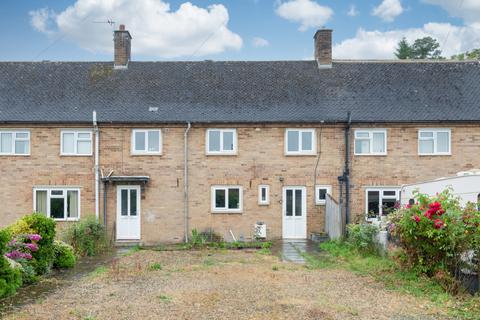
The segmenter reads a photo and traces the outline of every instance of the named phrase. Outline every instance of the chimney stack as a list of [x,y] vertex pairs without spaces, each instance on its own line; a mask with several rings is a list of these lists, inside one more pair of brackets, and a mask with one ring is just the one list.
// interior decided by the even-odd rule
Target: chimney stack
[[131,58],[131,40],[132,38],[129,32],[125,30],[125,24],[120,24],[119,29],[114,31],[114,69],[121,69],[125,68],[126,69]]
[[317,62],[319,68],[332,68],[332,34],[333,30],[329,29],[320,29],[315,33],[314,38],[314,47],[315,45],[314,51],[315,59]]

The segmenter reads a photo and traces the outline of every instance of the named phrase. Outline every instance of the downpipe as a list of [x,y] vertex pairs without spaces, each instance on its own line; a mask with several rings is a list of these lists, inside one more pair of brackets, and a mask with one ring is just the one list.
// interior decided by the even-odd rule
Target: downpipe
[[189,228],[188,224],[189,212],[189,202],[188,167],[188,135],[191,128],[191,123],[187,121],[187,126],[184,133],[184,239],[185,243],[188,243],[188,234]]
[[94,162],[95,162],[94,166],[95,182],[95,214],[96,220],[98,223],[99,219],[99,185],[100,181],[99,176],[99,130],[97,120],[97,114],[95,110],[94,110],[92,114],[93,121],[93,125],[95,137],[95,153]]

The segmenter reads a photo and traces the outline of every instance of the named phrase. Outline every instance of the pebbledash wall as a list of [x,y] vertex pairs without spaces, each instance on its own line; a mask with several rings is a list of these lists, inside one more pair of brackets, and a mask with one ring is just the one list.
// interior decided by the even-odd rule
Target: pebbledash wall
[[[316,183],[320,185],[331,185],[333,197],[338,198],[338,177],[342,172],[345,158],[343,125],[235,125],[209,126],[193,124],[189,134],[189,227],[201,230],[210,228],[228,238],[230,228],[237,236],[242,235],[247,239],[252,237],[255,222],[262,221],[267,224],[267,236],[271,239],[282,237],[282,186],[305,186],[307,190],[307,235],[323,231],[324,217],[324,206],[314,204],[314,174],[317,156],[285,156],[284,151],[285,128],[316,128],[317,150],[320,154]],[[438,124],[401,124],[357,125],[352,126],[351,179],[351,207],[353,221],[359,221],[365,218],[365,190],[369,187],[395,186],[454,174],[459,171],[479,168],[480,128],[475,124],[442,123]],[[184,125],[100,125],[100,167],[107,173],[113,170],[115,175],[147,175],[151,178],[142,191],[141,200],[141,242],[145,244],[182,241],[184,236],[183,203]],[[33,186],[79,186],[81,191],[81,217],[94,214],[94,156],[60,156],[60,130],[66,128],[91,128],[91,126],[47,125],[3,125],[0,129],[13,128],[30,130],[30,156],[0,156],[2,218],[0,226],[8,225],[33,209]],[[353,133],[356,128],[387,128],[387,156],[356,156],[353,152]],[[233,156],[210,156],[205,154],[205,137],[206,127],[236,128],[238,137],[238,154]],[[451,155],[441,156],[418,156],[418,132],[420,128],[451,128]],[[211,213],[211,200],[210,189],[212,185],[241,185],[243,189],[243,213],[228,214]],[[131,135],[134,128],[160,128],[162,132],[162,155],[131,155]],[[114,236],[116,215],[116,187],[110,183],[107,195],[107,219],[109,232]],[[270,205],[258,206],[258,184],[270,185]],[[103,186],[100,193],[100,210],[103,215]],[[58,222],[62,225],[72,222]]]

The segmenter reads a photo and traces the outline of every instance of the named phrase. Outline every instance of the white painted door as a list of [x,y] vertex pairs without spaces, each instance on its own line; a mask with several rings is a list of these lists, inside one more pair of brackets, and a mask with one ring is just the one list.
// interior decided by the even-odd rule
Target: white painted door
[[307,239],[307,227],[306,194],[306,187],[284,187],[283,190],[283,239]]
[[116,236],[117,240],[139,240],[141,236],[140,231],[140,186],[117,186],[117,228]]

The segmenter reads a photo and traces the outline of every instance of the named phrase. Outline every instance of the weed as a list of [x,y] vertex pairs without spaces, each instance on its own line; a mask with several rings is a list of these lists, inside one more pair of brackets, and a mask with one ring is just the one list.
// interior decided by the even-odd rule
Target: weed
[[162,269],[162,265],[159,263],[152,263],[149,268],[150,270],[155,271],[160,270]]
[[278,271],[279,269],[279,267],[275,265],[273,266],[272,267],[273,272],[274,271]]
[[96,277],[106,273],[108,271],[107,267],[103,266],[100,266],[96,268],[91,272],[90,272],[89,276],[94,277]]
[[211,266],[215,264],[215,260],[214,259],[209,257],[209,258],[204,259],[203,264],[206,266]]
[[135,245],[130,248],[129,248],[127,252],[122,255],[124,256],[128,256],[132,255],[137,252],[141,250],[141,249],[140,245],[136,244],[138,245]]
[[171,300],[171,298],[170,297],[166,295],[161,294],[157,297],[163,302],[170,302]]

